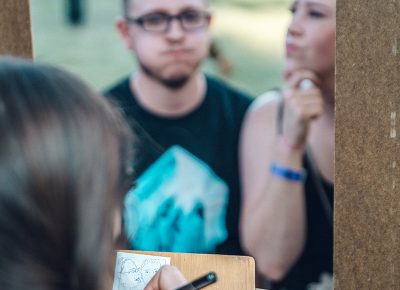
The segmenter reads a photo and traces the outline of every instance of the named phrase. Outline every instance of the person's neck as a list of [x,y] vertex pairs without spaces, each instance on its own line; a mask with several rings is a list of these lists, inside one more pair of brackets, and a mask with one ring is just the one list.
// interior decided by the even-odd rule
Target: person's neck
[[334,115],[335,113],[335,77],[334,73],[333,73],[321,78],[321,88],[324,99],[324,114],[327,119],[329,119],[329,122],[333,121],[335,117]]
[[150,77],[141,71],[132,76],[130,82],[131,89],[135,94],[137,100],[143,108],[153,114],[165,117],[178,117],[186,115],[196,109],[202,102],[205,96],[206,86],[206,81],[203,73],[197,72],[192,76],[191,76],[185,84],[179,89],[173,89],[166,86]]

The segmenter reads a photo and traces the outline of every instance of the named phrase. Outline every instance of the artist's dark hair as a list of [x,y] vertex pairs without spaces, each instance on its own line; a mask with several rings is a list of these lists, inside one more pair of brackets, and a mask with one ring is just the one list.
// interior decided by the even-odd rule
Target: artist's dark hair
[[116,111],[99,95],[95,93],[75,77],[59,69],[50,66],[34,64],[28,61],[8,58],[0,60],[0,289],[9,290],[96,290],[103,289],[103,278],[112,250],[112,231],[115,211],[122,202],[123,194],[129,186],[132,160],[132,138],[126,125]]

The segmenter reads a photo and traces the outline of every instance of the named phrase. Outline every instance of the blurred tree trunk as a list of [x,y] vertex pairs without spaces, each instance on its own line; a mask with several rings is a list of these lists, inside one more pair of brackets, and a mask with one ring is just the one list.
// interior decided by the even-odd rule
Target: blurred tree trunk
[[84,6],[84,0],[67,0],[67,7],[68,19],[71,24],[76,25],[83,23],[85,15]]

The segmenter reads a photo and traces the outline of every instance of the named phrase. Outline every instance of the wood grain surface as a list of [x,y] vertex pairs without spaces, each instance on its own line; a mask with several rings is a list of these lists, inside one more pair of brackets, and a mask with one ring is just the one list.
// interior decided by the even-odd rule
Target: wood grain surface
[[253,257],[243,256],[213,255],[214,254],[195,254],[177,253],[155,252],[131,251],[124,251],[129,252],[151,255],[171,257],[171,265],[175,266],[181,270],[188,280],[193,280],[213,270],[217,274],[218,282],[213,285],[208,286],[207,289],[214,290],[255,290],[255,263]]
[[383,289],[400,290],[400,104],[400,0],[380,1],[350,0],[337,0],[336,112],[335,193],[334,289]]
[[33,58],[32,48],[31,23],[29,7],[29,0],[0,0],[0,55],[10,55],[28,58]]

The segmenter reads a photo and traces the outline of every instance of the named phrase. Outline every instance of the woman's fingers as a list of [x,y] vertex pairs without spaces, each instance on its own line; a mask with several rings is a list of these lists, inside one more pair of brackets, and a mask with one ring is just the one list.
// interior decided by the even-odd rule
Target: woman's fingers
[[323,102],[318,89],[313,89],[308,92],[300,92],[296,95],[291,95],[287,97],[285,104],[292,113],[292,117],[301,121],[306,121],[309,119],[313,119],[317,117],[322,113],[323,107]]
[[283,123],[283,134],[285,138],[290,141],[292,145],[300,145],[306,142],[308,133],[309,123],[319,117],[323,111],[323,102],[322,93],[318,86],[319,80],[313,72],[305,70],[293,72],[287,80],[283,93],[285,103]]
[[317,77],[315,73],[309,70],[299,70],[291,73],[286,79],[286,85],[287,87],[300,89],[300,84],[306,79],[311,81],[314,85],[318,86],[320,82],[318,77]]

